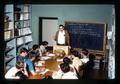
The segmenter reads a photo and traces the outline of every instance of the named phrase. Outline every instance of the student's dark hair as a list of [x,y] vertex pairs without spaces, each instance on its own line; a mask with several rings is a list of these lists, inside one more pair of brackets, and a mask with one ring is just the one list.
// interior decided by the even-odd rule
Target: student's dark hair
[[73,50],[72,52],[71,50],[72,55],[76,56],[74,57],[79,57],[79,52],[77,50]]
[[80,51],[85,55],[88,55],[88,50],[84,48]]
[[20,77],[20,79],[27,79],[29,78],[20,71],[19,71],[14,75]]
[[48,45],[48,42],[47,41],[43,41],[42,44],[43,45]]
[[15,65],[17,69],[20,69],[24,67],[24,62],[22,61],[17,61],[16,65]]
[[38,46],[40,45],[34,44],[32,48],[34,50],[35,50],[40,47]]
[[60,26],[64,27],[64,25],[60,24],[59,27],[62,27]]
[[64,64],[65,63],[71,64],[73,62],[67,57],[66,56],[63,60]]
[[31,58],[36,56],[36,53],[33,51],[32,50],[29,54],[29,59],[31,59]]
[[95,55],[91,54],[89,54],[89,60],[92,61],[95,59]]
[[60,64],[60,66],[61,70],[65,73],[70,71],[70,67],[68,63],[64,63]]
[[23,46],[20,50],[20,53],[24,52],[28,52],[28,50],[24,47]]

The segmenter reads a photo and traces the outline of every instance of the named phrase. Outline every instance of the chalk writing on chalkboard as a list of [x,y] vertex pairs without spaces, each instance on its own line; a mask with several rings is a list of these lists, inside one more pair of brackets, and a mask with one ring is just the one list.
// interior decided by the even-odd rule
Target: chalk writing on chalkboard
[[102,51],[104,50],[104,46],[105,42],[104,44],[105,31],[106,27],[105,29],[105,24],[91,23],[80,23],[66,22],[65,25],[65,29],[68,30],[68,31],[70,35],[70,40],[72,49],[73,48],[86,48],[92,50],[98,50]]

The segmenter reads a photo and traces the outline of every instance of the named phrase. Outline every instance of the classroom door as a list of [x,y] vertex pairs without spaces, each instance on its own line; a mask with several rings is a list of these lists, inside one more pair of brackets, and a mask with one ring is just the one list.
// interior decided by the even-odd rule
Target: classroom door
[[50,18],[52,17],[47,18],[49,17],[40,17],[39,21],[40,19],[40,21],[39,25],[40,23],[39,32],[40,30],[39,35],[39,43],[40,45],[42,41],[48,41],[49,45],[47,46],[52,46],[56,44],[56,43],[53,38],[54,35],[58,29],[58,18],[52,18],[54,17]]

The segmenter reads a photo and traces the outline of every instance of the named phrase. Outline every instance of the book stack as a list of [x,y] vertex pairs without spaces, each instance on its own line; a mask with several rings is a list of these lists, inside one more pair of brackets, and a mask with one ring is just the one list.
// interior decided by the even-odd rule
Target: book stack
[[17,38],[17,44],[18,46],[23,44],[24,42],[23,41],[23,37],[19,37],[21,38]]
[[29,11],[29,7],[28,6],[24,6],[24,12],[28,12]]
[[24,35],[32,33],[30,29],[31,28],[26,28],[22,29],[23,36]]
[[33,41],[32,36],[30,34],[29,36],[25,36],[25,43]]
[[4,34],[4,39],[6,40],[11,38],[12,36],[12,31],[5,31]]
[[24,27],[26,27],[30,26],[29,21],[24,21]]

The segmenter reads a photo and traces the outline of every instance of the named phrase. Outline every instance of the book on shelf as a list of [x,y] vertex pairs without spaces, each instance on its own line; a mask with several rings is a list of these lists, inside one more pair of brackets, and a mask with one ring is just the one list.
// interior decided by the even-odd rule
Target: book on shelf
[[30,14],[26,13],[24,15],[24,20],[25,20],[29,19],[29,15]]
[[17,13],[15,13],[15,21],[19,21],[20,20],[20,16],[21,16],[19,12]]
[[18,46],[23,44],[24,42],[23,41],[23,37],[19,37],[21,38],[17,38],[17,44]]
[[5,31],[4,34],[4,39],[6,40],[11,38],[12,36],[12,31]]
[[26,27],[30,26],[29,21],[24,21],[24,27]]
[[13,22],[5,22],[4,25],[4,30],[9,30],[13,29]]
[[31,35],[23,37],[25,38],[25,43],[33,41],[32,36],[33,35]]
[[24,12],[29,12],[29,7],[28,6],[24,6]]
[[15,27],[14,34],[15,36],[19,36],[19,30],[16,28]]
[[20,20],[24,20],[24,14],[21,13],[20,16]]
[[15,28],[21,28],[21,23],[19,22],[15,22]]
[[9,22],[9,25],[8,29],[13,29],[14,25],[13,27],[13,22]]
[[19,35],[19,36],[23,35],[23,33],[22,29],[18,29]]
[[9,17],[10,16],[6,15],[4,17],[4,30],[14,29],[13,28],[13,23],[10,19],[9,21]]
[[9,26],[9,22],[5,22],[4,25],[4,30],[8,30]]
[[15,21],[16,21],[20,20],[20,15],[21,17],[20,11],[21,13],[21,8],[15,7]]
[[24,35],[32,33],[30,29],[31,28],[24,28],[23,30],[22,28],[23,34]]

